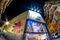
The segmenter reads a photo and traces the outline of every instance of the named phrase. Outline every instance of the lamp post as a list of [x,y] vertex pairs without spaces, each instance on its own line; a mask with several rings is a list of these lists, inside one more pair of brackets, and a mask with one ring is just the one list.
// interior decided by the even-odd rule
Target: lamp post
[[0,23],[1,21],[1,13],[0,15]]
[[7,21],[4,23],[7,25],[9,25],[9,22]]

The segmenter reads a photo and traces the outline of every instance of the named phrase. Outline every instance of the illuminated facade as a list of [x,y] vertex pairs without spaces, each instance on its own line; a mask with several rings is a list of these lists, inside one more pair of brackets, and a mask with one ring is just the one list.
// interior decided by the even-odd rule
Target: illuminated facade
[[[18,15],[14,18],[11,20],[10,20],[8,25],[4,24],[2,27],[2,30],[7,33],[8,32],[13,34],[20,35],[22,37],[24,33],[26,30],[25,31],[26,24],[25,26],[27,19],[33,20],[36,21],[37,24],[39,25],[39,22],[44,23],[45,23],[45,22],[40,14],[36,12],[29,10],[28,11],[21,13],[23,14]],[[41,24],[42,28],[41,26],[41,31],[42,32],[44,32],[47,31],[45,27],[44,29],[45,26]],[[35,30],[35,27],[33,27],[34,30],[31,31],[30,29],[31,32],[36,32],[34,31],[38,32],[39,31],[40,33],[39,29],[40,30],[39,28],[38,30],[39,27],[38,28],[36,24],[36,27],[37,29]],[[34,23],[32,24],[32,23],[30,24],[35,25],[35,23],[32,21],[30,21]],[[30,23],[30,22],[29,21],[29,23]],[[43,28],[43,26],[44,26],[44,27]],[[29,29],[28,28],[28,30],[29,30]],[[43,31],[43,30],[44,30],[45,31]]]
[[[52,38],[58,38],[60,36],[59,32],[60,28],[59,23],[60,25],[59,21],[60,23],[60,1],[54,2],[55,1],[52,2],[48,1],[50,2],[46,2],[44,7],[44,11],[46,22],[47,25]],[[51,7],[46,7],[49,5],[50,5],[51,3]],[[47,10],[48,10],[48,11],[47,12]],[[49,15],[46,15],[47,14]],[[48,4],[48,5],[47,5],[47,4]]]

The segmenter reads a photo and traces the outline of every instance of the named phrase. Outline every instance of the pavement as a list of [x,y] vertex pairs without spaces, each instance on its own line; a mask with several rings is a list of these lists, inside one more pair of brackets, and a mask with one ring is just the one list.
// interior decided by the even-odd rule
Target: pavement
[[60,38],[56,38],[58,39],[52,39],[55,40],[60,40]]
[[21,37],[19,35],[11,34],[9,35],[7,35],[7,39],[10,40],[21,40]]
[[[16,35],[11,33],[12,34],[7,33],[7,34],[2,32],[2,34],[0,34],[0,40],[22,40],[22,37],[20,35]],[[60,38],[56,38],[58,39],[52,39],[55,40],[60,40]]]
[[0,31],[0,40],[21,40],[22,37],[19,35],[14,34],[10,33],[6,33],[2,32],[2,34]]

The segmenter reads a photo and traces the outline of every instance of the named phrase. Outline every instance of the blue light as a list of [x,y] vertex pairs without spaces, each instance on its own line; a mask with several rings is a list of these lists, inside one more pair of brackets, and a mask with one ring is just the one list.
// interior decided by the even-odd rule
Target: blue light
[[38,10],[34,9],[35,12]]
[[38,13],[40,10],[37,10]]
[[38,9],[41,11],[38,12],[42,13],[42,9]]
[[34,10],[32,7],[31,10]]

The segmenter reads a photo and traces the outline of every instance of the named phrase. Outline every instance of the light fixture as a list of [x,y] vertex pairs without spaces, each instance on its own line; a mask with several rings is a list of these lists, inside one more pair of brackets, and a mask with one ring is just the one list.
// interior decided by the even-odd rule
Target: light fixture
[[38,15],[40,17],[42,16],[38,13],[34,11],[29,10],[29,15],[30,17],[36,19],[34,18],[38,18]]
[[38,14],[40,10],[37,10]]
[[38,10],[34,9],[35,12]]
[[32,7],[31,10],[34,10]]
[[10,25],[9,24],[8,20],[7,22],[5,22],[6,25]]

